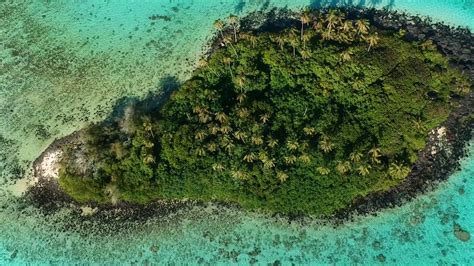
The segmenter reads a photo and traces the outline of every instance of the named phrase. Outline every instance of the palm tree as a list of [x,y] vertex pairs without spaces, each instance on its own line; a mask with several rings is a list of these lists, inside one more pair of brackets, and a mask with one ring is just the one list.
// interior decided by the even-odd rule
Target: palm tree
[[316,169],[319,173],[319,174],[323,175],[327,175],[331,172],[329,168],[324,167],[320,166],[321,167],[317,167]]
[[348,161],[343,161],[345,162],[338,161],[336,168],[337,171],[341,174],[345,174],[351,170],[351,163]]
[[217,151],[217,147],[218,148],[216,143],[212,142],[207,145],[207,149],[209,152],[213,152]]
[[297,161],[297,157],[293,155],[289,156],[285,156],[284,158],[285,162],[287,165],[291,165],[295,163]]
[[333,31],[330,29],[326,29],[328,30],[324,30],[322,33],[322,39],[325,40],[332,40],[334,38]]
[[296,38],[291,38],[289,42],[290,44],[293,49],[293,57],[296,57],[296,48],[298,45],[298,40],[297,42]]
[[203,131],[197,131],[195,134],[195,139],[203,141],[206,136],[206,133]]
[[276,38],[276,41],[282,51],[284,49],[284,45],[286,42],[285,36],[284,38],[282,35],[278,35]]
[[334,145],[327,136],[323,136],[319,142],[319,146],[322,151],[326,153],[327,153],[331,152],[334,148]]
[[206,151],[201,147],[200,147],[196,149],[196,155],[200,156],[204,156],[206,155]]
[[246,118],[249,114],[249,110],[245,107],[241,107],[237,109],[237,115],[241,118]]
[[155,159],[154,158],[151,154],[147,154],[143,159],[143,161],[146,165],[147,164],[155,163]]
[[298,149],[298,145],[299,146],[297,141],[293,140],[288,140],[286,145],[289,150],[293,151]]
[[369,22],[366,20],[358,19],[360,20],[356,20],[355,25],[356,23],[357,33],[360,35],[364,35],[368,33],[369,29]]
[[395,179],[399,179],[398,180],[405,178],[410,172],[410,168],[406,167],[401,164],[399,164],[391,163],[388,171],[390,176]]
[[327,29],[330,31],[332,31],[332,29],[336,28],[337,24],[339,24],[341,20],[340,16],[337,14],[335,10],[330,10],[328,14],[327,13],[326,18],[325,20],[327,24]]
[[234,35],[234,41],[237,42],[237,31],[238,17],[232,14],[228,17],[228,20],[229,24],[233,27]]
[[226,125],[227,126],[222,126],[220,129],[220,131],[224,134],[229,134],[232,130],[232,128],[231,127]]
[[364,176],[368,175],[370,172],[370,168],[372,167],[368,166],[362,166],[362,165],[358,167],[357,170],[359,174],[359,175]]
[[277,171],[277,178],[281,183],[285,182],[288,178],[288,175],[286,173],[279,171]]
[[260,116],[260,120],[263,124],[267,123],[270,117],[270,114],[266,114],[268,113],[264,114]]
[[239,103],[242,103],[247,97],[245,93],[241,93],[239,94],[238,94],[236,98]]
[[376,46],[378,43],[380,39],[378,36],[378,33],[377,32],[373,34],[367,37],[366,36],[366,41],[369,45],[368,47],[368,51],[370,51],[371,47]]
[[252,152],[244,156],[243,160],[248,163],[251,163],[255,161],[256,159],[256,155]]
[[222,20],[218,19],[219,20],[215,20],[213,24],[214,28],[221,34],[222,39],[224,39],[223,32],[224,26],[224,22]]
[[360,162],[363,156],[361,153],[357,152],[351,152],[349,156],[351,161],[355,163],[356,163]]
[[231,175],[234,179],[241,180],[246,180],[247,178],[247,174],[245,172],[238,170],[236,171],[231,171]]
[[303,128],[304,133],[308,136],[314,136],[316,133],[316,131],[314,127],[307,127]]
[[264,169],[273,169],[271,168],[275,167],[275,159],[268,159],[264,161],[263,160],[263,165]]
[[307,25],[311,20],[308,10],[307,12],[306,10],[302,12],[300,17],[301,25],[301,41],[303,41],[304,29],[304,25]]
[[239,86],[241,91],[243,90],[243,87],[246,81],[245,75],[241,74],[240,74],[236,76],[236,81],[238,85]]
[[232,38],[228,36],[224,36],[223,40],[224,44],[229,45],[232,49],[236,58],[238,58],[239,57],[237,52],[233,44],[232,43]]
[[216,119],[222,124],[226,123],[228,120],[228,116],[223,112],[218,112],[216,115]]
[[352,54],[354,53],[350,50],[347,50],[343,51],[340,55],[341,61],[344,62],[350,61],[352,58]]
[[311,35],[307,33],[305,34],[304,34],[302,38],[303,47],[305,50],[306,46],[306,43],[310,41],[311,37]]
[[232,58],[228,57],[225,57],[222,59],[224,64],[227,66],[228,66],[229,71],[231,75],[232,79],[234,79],[233,73],[231,67],[232,62]]
[[381,155],[380,149],[376,147],[373,147],[373,148],[369,150],[368,154],[371,156],[371,160],[375,163],[380,164],[381,162],[379,158]]
[[311,52],[308,50],[304,49],[300,51],[300,53],[302,57],[303,61],[304,60],[311,58]]
[[145,121],[143,123],[143,127],[145,131],[151,134],[152,138],[154,138],[153,130],[153,126],[150,120],[149,119],[145,119]]
[[218,163],[214,163],[212,166],[213,171],[220,172],[222,172],[225,168],[222,164]]
[[252,44],[252,48],[256,48],[255,47],[257,43],[258,39],[255,35],[250,35],[248,38],[249,42]]
[[268,141],[268,147],[273,148],[277,145],[278,145],[278,141],[274,139],[270,138]]
[[238,140],[239,140],[245,143],[245,141],[247,137],[248,136],[244,133],[246,132],[243,132],[239,130],[240,131],[236,131],[234,134],[234,137]]
[[311,159],[310,156],[309,156],[306,154],[302,154],[299,158],[299,160],[305,164],[306,164],[310,163]]
[[260,136],[252,136],[251,139],[252,144],[257,145],[262,145],[263,143],[263,138]]

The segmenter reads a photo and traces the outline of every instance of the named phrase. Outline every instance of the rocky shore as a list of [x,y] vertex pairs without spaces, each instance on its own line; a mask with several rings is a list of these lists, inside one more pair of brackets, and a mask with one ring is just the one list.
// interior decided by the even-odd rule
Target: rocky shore
[[[431,40],[450,60],[452,64],[463,71],[471,80],[471,91],[469,95],[461,100],[459,106],[442,125],[432,131],[426,146],[419,154],[419,159],[413,166],[410,174],[405,181],[388,191],[372,193],[364,197],[358,198],[348,207],[340,211],[331,217],[324,217],[339,223],[351,218],[355,214],[367,214],[375,212],[381,209],[399,205],[435,187],[438,182],[447,179],[459,166],[459,159],[465,155],[465,145],[473,138],[474,120],[474,94],[472,81],[474,81],[474,55],[471,47],[474,42],[474,37],[468,29],[450,27],[439,23],[432,23],[430,20],[395,12],[370,9],[345,9],[348,18],[364,18],[381,29],[397,31],[402,30],[406,31],[404,38],[409,41]],[[145,205],[133,204],[122,202],[114,205],[110,204],[99,204],[91,202],[85,204],[77,203],[66,194],[58,185],[56,168],[61,156],[60,152],[63,145],[82,145],[80,140],[81,130],[71,135],[56,141],[35,161],[33,165],[38,182],[26,192],[25,198],[33,204],[48,212],[64,206],[74,206],[78,216],[86,218],[92,216],[102,220],[137,220],[162,216],[203,203],[193,201],[158,201]],[[253,31],[257,32],[274,31],[294,25],[299,25],[299,13],[284,9],[276,9],[266,12],[255,12],[242,19],[240,23],[242,31]],[[217,35],[210,46],[209,54],[221,45],[222,41]],[[291,220],[300,219],[303,215],[294,215],[287,218]],[[234,206],[223,203],[223,206],[232,207]]]

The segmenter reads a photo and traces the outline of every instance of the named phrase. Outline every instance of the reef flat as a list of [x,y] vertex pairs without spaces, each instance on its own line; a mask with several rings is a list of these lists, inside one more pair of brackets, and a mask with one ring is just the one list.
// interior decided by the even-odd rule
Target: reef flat
[[[240,121],[230,127],[229,134],[237,143],[236,153],[231,153],[234,147],[227,149],[229,142],[224,143],[222,148],[229,158],[220,160],[227,163],[237,157],[239,168],[235,165],[227,166],[217,165],[214,156],[203,170],[202,179],[197,183],[188,183],[181,187],[174,187],[174,182],[165,190],[149,191],[156,188],[150,183],[140,183],[145,175],[154,180],[155,172],[146,170],[153,165],[169,165],[173,159],[167,158],[164,161],[160,154],[164,149],[162,145],[182,141],[178,138],[155,141],[155,135],[163,137],[164,132],[175,126],[174,122],[184,120],[179,117],[174,117],[172,103],[179,97],[187,97],[182,88],[173,94],[170,101],[154,113],[134,112],[132,108],[127,109],[121,120],[107,121],[88,129],[82,140],[89,138],[78,145],[66,145],[65,156],[62,163],[62,187],[78,202],[106,202],[117,203],[123,201],[143,203],[159,198],[174,198],[178,199],[191,198],[197,200],[213,200],[235,202],[249,208],[266,208],[269,202],[273,202],[269,210],[287,213],[305,213],[331,215],[336,211],[346,208],[353,210],[372,211],[399,201],[409,195],[413,196],[426,186],[426,181],[443,179],[455,168],[465,143],[471,135],[472,123],[472,84],[463,78],[462,71],[472,74],[472,54],[466,53],[462,47],[472,41],[471,33],[461,30],[455,31],[446,27],[391,14],[381,13],[377,11],[340,10],[320,13],[308,12],[308,17],[322,18],[320,28],[314,22],[314,29],[310,28],[302,14],[289,13],[267,16],[278,19],[274,21],[260,20],[265,14],[257,13],[242,21],[238,38],[232,26],[226,29],[217,23],[220,34],[213,47],[224,46],[213,51],[192,79],[183,85],[189,95],[202,97],[206,95],[205,90],[199,93],[192,91],[200,86],[188,85],[203,79],[211,85],[225,86],[231,83],[235,94],[225,98],[236,98],[238,105],[248,100],[260,99],[260,93],[266,89],[265,75],[253,74],[249,70],[260,71],[261,69],[247,69],[244,63],[257,57],[250,50],[263,51],[269,47],[286,52],[286,62],[276,66],[306,64],[321,52],[328,57],[314,59],[315,65],[322,66],[322,61],[333,67],[344,67],[354,60],[360,65],[380,61],[379,69],[383,69],[385,63],[390,71],[397,68],[397,62],[383,61],[387,56],[381,50],[401,51],[414,56],[418,55],[424,57],[415,69],[419,70],[427,62],[432,63],[431,67],[425,68],[429,76],[436,76],[438,84],[428,84],[421,99],[436,103],[429,115],[421,114],[413,115],[414,120],[408,122],[420,131],[420,135],[405,132],[415,139],[412,147],[396,147],[393,138],[382,145],[378,135],[370,132],[372,139],[364,143],[365,133],[361,133],[351,141],[344,137],[337,139],[338,121],[325,120],[327,125],[312,127],[307,123],[317,124],[318,121],[303,121],[300,128],[285,128],[284,132],[275,133],[282,129],[272,126],[262,129],[261,136],[255,134],[259,129],[248,128],[248,132],[234,129],[243,128],[250,123],[246,120]],[[320,176],[306,185],[311,193],[322,183],[327,182],[326,191],[321,192],[318,205],[303,205],[316,199],[303,196],[295,203],[287,203],[288,191],[278,191],[280,185],[295,180],[304,180],[304,176]],[[203,141],[213,133],[202,132],[201,124],[208,125],[211,119],[219,120],[217,115],[220,111],[201,111],[193,106],[188,114],[195,114],[198,121],[193,121],[195,128],[183,132],[183,136],[194,138],[190,143]],[[235,185],[263,186],[263,189],[250,191],[220,189],[221,195],[211,194],[217,191],[214,183],[202,184],[205,175],[212,171],[219,172],[224,168],[230,168],[227,177],[229,181],[224,187]],[[189,160],[199,160],[198,166],[206,165],[201,157],[207,158],[209,153],[220,152],[193,146],[174,163],[175,171],[188,167]],[[116,167],[120,162],[107,162],[107,157],[113,156],[119,161],[133,153],[137,154],[139,160],[132,163],[132,168],[143,166],[134,179],[135,184],[124,182],[120,177],[131,172]],[[375,84],[381,88],[388,89],[382,84],[377,84],[377,79],[365,84],[363,79],[370,73],[363,70],[362,79],[358,81],[354,96],[369,95],[370,85]],[[126,150],[133,146],[124,147],[117,140],[133,142],[133,138],[116,135],[113,131],[119,127],[131,136],[140,136],[142,144],[138,144],[139,150]],[[253,123],[268,124],[273,115],[272,105],[263,101],[264,106]],[[273,156],[269,156],[270,151],[264,149],[264,157],[258,147],[265,143],[269,145],[272,140],[276,141],[275,145],[281,144],[286,151],[278,150]],[[245,108],[250,110],[250,105],[232,111],[220,116],[225,123],[226,117],[245,119],[249,114],[245,115]],[[359,189],[341,192],[333,189],[344,184],[360,183],[364,184]],[[330,86],[322,87],[319,97],[337,100],[331,97],[333,90]],[[160,126],[166,111],[171,112],[171,124],[167,124],[168,128]],[[354,31],[341,39],[342,28],[345,21],[351,21],[348,32]],[[450,40],[443,42],[442,32],[452,33],[450,36],[461,36],[459,40]],[[293,110],[304,114],[324,112],[306,107],[300,110]],[[179,156],[179,149],[168,146],[170,157]],[[98,162],[106,162],[100,177],[94,173],[98,168]],[[403,77],[415,76],[419,80],[409,85],[421,85],[422,76],[417,76],[412,72]],[[379,56],[362,63],[363,57],[358,58],[358,53],[368,56]],[[295,121],[295,117],[290,117],[287,122],[279,121],[283,128]],[[256,146],[255,151],[243,152],[249,142]],[[393,128],[408,125],[399,117]],[[305,103],[306,97],[293,99],[289,95],[288,102],[295,99],[297,103]],[[437,49],[449,56],[447,60],[437,56]],[[260,165],[255,171],[247,165],[258,161]],[[169,167],[156,175],[160,177],[169,175]],[[304,186],[296,183],[294,192],[301,193]],[[294,36],[282,41],[283,45],[277,40],[278,36]],[[250,179],[264,180],[258,184],[248,184]],[[94,152],[98,157],[90,156],[94,146],[101,147]],[[270,98],[274,86],[282,85],[278,82],[270,86]],[[320,82],[323,75],[319,74],[318,78],[308,82]],[[333,193],[343,198],[324,197]],[[220,104],[220,108],[230,108],[228,103]],[[126,130],[138,126],[143,128],[131,130],[132,134]],[[305,170],[303,174],[297,172],[306,167],[313,170]],[[294,29],[301,24],[301,31],[284,29]],[[305,136],[315,138],[301,139],[300,133]],[[195,176],[197,167],[189,171]],[[275,194],[280,197],[281,202],[275,201]],[[227,125],[220,125],[219,132],[226,134],[221,128]],[[267,67],[276,62],[264,62]],[[408,102],[407,106],[421,102]],[[337,30],[331,35],[331,27]],[[348,152],[348,146],[356,148]],[[149,115],[159,113],[157,118]],[[213,74],[218,81],[213,83]],[[177,176],[181,177],[186,176],[180,172]],[[257,198],[251,193],[260,193]],[[181,125],[173,132],[179,132]],[[408,19],[412,19],[413,23],[407,23]],[[323,80],[332,85],[331,80]],[[327,108],[333,106],[325,102]],[[441,66],[442,71],[434,70]],[[286,139],[290,135],[295,139]],[[142,141],[148,138],[148,144]],[[433,172],[428,169],[440,169]],[[96,176],[95,180],[87,176]],[[401,189],[408,193],[399,193]],[[299,154],[291,154],[292,150]],[[349,132],[355,132],[352,127]],[[390,191],[380,193],[375,191]],[[338,179],[338,183],[331,183]],[[341,213],[350,213],[345,210]],[[353,84],[354,80],[347,82]],[[369,130],[370,126],[363,129]],[[212,115],[216,118],[207,117]]]

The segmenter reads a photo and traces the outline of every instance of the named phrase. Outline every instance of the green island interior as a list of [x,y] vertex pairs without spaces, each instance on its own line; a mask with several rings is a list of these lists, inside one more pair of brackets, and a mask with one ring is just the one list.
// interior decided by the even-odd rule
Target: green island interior
[[430,131],[444,121],[456,106],[458,99],[469,91],[469,81],[457,69],[453,69],[431,41],[409,42],[403,39],[404,32],[391,32],[369,25],[368,20],[346,20],[343,14],[333,10],[324,14],[302,12],[300,25],[275,32],[241,32],[237,30],[238,19],[233,16],[224,21],[216,21],[215,25],[223,45],[213,51],[209,58],[201,60],[192,77],[177,89],[157,111],[140,112],[131,105],[120,119],[89,126],[82,137],[86,145],[80,149],[65,145],[60,175],[60,186],[78,202],[95,201],[101,203],[122,201],[145,203],[159,199],[189,199],[235,203],[247,209],[265,209],[273,212],[329,215],[347,206],[357,197],[376,191],[387,190],[403,181],[416,161],[418,152],[424,148]]

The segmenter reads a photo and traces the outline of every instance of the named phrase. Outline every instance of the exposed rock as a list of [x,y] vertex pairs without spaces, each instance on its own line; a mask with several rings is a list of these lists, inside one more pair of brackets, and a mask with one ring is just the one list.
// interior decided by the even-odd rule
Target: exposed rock
[[461,241],[466,242],[470,240],[470,233],[467,231],[461,228],[462,227],[458,224],[454,224],[453,228],[453,232],[457,239],[458,239]]

